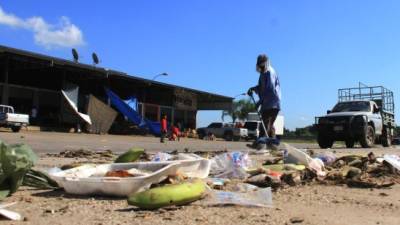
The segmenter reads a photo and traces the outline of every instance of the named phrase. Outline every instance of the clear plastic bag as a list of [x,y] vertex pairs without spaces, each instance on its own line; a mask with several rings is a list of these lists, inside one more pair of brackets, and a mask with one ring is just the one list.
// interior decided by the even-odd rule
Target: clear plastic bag
[[238,184],[236,188],[235,192],[212,190],[208,194],[207,198],[202,201],[203,205],[211,206],[230,205],[236,205],[250,207],[272,207],[272,193],[270,187],[266,188],[259,188],[256,186],[248,184]]
[[231,178],[244,179],[248,177],[247,169],[252,167],[252,162],[249,157],[248,153],[238,152],[230,152],[228,153],[220,154],[211,159],[211,172],[215,177],[220,178]]
[[156,153],[152,158],[152,161],[155,162],[162,162],[167,161],[174,158],[173,157],[171,154],[170,154],[162,152],[160,152]]

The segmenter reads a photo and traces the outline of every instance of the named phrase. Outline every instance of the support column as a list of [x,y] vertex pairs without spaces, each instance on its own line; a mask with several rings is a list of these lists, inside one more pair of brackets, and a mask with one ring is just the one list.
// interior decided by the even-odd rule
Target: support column
[[7,58],[5,61],[5,65],[2,72],[3,74],[4,80],[4,84],[2,92],[2,96],[1,103],[5,105],[8,105],[9,101],[9,84],[8,86],[9,78],[9,61]]
[[188,127],[189,123],[188,125],[188,119],[187,110],[183,110],[184,114],[183,119],[184,120],[184,124],[185,128]]
[[32,106],[38,108],[39,108],[39,91],[40,90],[37,89],[33,90],[33,102]]

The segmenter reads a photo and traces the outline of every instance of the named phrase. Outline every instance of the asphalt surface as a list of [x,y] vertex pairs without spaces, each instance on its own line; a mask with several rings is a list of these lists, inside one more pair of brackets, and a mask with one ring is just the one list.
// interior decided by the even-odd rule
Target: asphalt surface
[[[167,151],[171,151],[175,150],[182,151],[188,150],[192,152],[197,151],[217,151],[226,150],[230,151],[239,150],[248,150],[246,144],[251,143],[243,141],[237,142],[229,142],[221,140],[209,141],[186,138],[182,138],[181,141],[167,141],[161,144],[159,138],[152,137],[125,135],[105,135],[65,133],[53,132],[27,131],[23,131],[16,133],[5,131],[0,131],[0,139],[8,144],[21,143],[25,143],[31,146],[34,151],[38,153],[55,153],[67,150],[73,150],[86,149],[94,151],[111,150],[117,153],[123,152],[132,147],[140,147],[145,149],[150,152]],[[398,147],[384,148],[378,145],[374,148],[366,149],[359,148],[347,149],[339,145],[335,145],[331,151],[338,153],[352,153],[356,154],[361,153],[367,153],[371,151],[377,154],[392,152],[399,154],[400,150]],[[297,148],[312,149],[316,151],[326,151],[320,149],[316,143],[289,143]]]

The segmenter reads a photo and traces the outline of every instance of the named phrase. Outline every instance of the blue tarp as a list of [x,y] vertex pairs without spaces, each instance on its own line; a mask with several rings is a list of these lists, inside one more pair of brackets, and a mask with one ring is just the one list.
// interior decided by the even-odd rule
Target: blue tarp
[[126,101],[125,99],[124,102],[131,108],[136,111],[138,111],[138,102],[136,97],[134,96],[129,97]]
[[111,103],[115,108],[132,122],[139,126],[141,128],[145,129],[147,128],[152,134],[156,135],[160,135],[161,133],[161,126],[159,122],[156,122],[148,120],[142,117],[134,108],[138,109],[137,108],[137,101],[135,98],[131,97],[130,99],[126,100],[125,101],[119,98],[115,93],[110,90],[106,88],[106,90],[105,88],[106,93],[110,99]]

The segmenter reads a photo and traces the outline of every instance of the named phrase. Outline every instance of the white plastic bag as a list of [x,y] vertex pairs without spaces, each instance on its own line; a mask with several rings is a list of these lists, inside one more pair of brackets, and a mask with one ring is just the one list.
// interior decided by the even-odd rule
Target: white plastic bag
[[390,155],[386,154],[385,156],[384,154],[384,160],[390,164],[398,170],[400,170],[400,156],[396,155]]
[[284,153],[284,162],[286,163],[301,164],[307,166],[312,160],[312,159],[306,152],[296,148],[288,144],[284,143],[285,150]]
[[162,152],[160,152],[156,153],[152,158],[152,161],[155,162],[162,162],[167,161],[173,158],[174,157],[170,154]]
[[203,202],[204,205],[218,206],[223,205],[236,205],[250,207],[272,207],[272,193],[270,187],[266,188],[259,188],[256,186],[248,184],[238,184],[236,188],[238,192],[221,191],[215,190],[211,190],[207,198]]
[[215,177],[220,178],[231,178],[244,179],[249,176],[246,170],[252,166],[252,162],[249,157],[248,153],[238,152],[230,152],[228,153],[220,154],[211,159],[211,172]]

